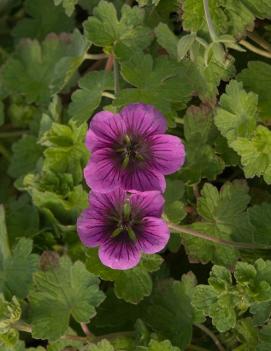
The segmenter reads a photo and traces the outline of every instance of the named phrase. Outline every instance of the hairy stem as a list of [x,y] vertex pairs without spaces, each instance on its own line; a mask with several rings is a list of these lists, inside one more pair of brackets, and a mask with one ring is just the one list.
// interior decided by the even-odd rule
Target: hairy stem
[[258,48],[247,41],[242,39],[239,43],[246,48],[255,53],[259,55],[264,57],[271,58],[271,52],[266,51],[259,48]]
[[210,36],[212,40],[212,41],[216,41],[217,37],[217,35],[214,28],[210,14],[209,7],[209,5],[208,0],[203,0],[204,9],[205,17],[207,24]]
[[119,66],[117,61],[115,57],[113,62],[114,78],[114,91],[116,96],[118,95],[120,90],[119,73]]
[[88,327],[86,323],[81,322],[80,325],[83,331],[86,336],[91,337],[93,336]]
[[84,59],[87,60],[100,60],[107,59],[108,57],[108,55],[104,54],[87,54],[89,53],[85,54]]
[[242,249],[248,249],[271,250],[271,245],[259,244],[250,243],[238,242],[227,240],[216,237],[211,236],[207,234],[197,231],[186,226],[177,225],[173,223],[169,222],[168,223],[169,229],[173,230],[174,232],[182,234],[186,234],[212,242],[218,244],[220,244],[237,248]]
[[212,339],[214,343],[217,347],[219,351],[225,351],[225,349],[222,345],[219,340],[214,333],[205,326],[201,324],[195,324],[195,326],[201,330]]
[[102,96],[107,97],[113,100],[116,99],[115,95],[109,92],[106,92],[106,91],[102,93]]
[[259,35],[258,33],[254,32],[248,32],[247,35],[248,37],[260,46],[266,50],[271,52],[271,43],[268,42]]

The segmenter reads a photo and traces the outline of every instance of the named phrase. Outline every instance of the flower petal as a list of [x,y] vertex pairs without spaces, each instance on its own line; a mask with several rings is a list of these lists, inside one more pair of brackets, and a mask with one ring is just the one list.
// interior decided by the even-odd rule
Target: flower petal
[[[119,114],[114,114],[107,111],[103,111],[96,114],[92,119],[90,123],[89,127],[96,136],[97,138],[101,139],[100,142],[103,141],[104,143],[103,147],[106,147],[117,141],[124,135],[126,131],[126,127],[124,122]],[[87,138],[86,144],[92,148],[97,146],[94,139],[94,146],[89,139],[94,136],[91,132]]]
[[96,216],[96,218],[93,217],[93,215],[89,209],[85,209],[81,214],[77,220],[77,231],[81,240],[85,246],[91,247],[95,247],[99,245],[104,242],[108,238],[106,221],[104,221],[103,217]]
[[163,210],[164,202],[165,202],[163,197],[159,191],[147,191],[143,192],[136,192],[131,195],[130,200],[130,201],[133,211],[134,214],[139,213],[140,216],[143,217],[151,216],[156,217],[161,217]]
[[161,251],[166,245],[169,239],[170,235],[169,229],[165,222],[161,218],[151,217],[144,217],[142,224],[138,228],[136,234],[138,239],[136,243],[137,248],[141,251],[148,254],[152,254]]
[[156,171],[151,169],[146,168],[144,169],[136,169],[122,173],[121,185],[124,189],[129,190],[145,191],[156,190],[164,192],[166,185],[165,181],[165,177],[160,173]]
[[117,165],[114,161],[113,156],[113,150],[107,148],[103,149],[97,150],[92,154],[92,156],[90,160],[84,170],[84,175],[86,182],[91,189],[98,192],[105,193],[113,190],[120,185],[121,177],[120,170]]
[[166,120],[162,114],[151,105],[137,103],[135,104],[131,104],[123,108],[120,114],[127,127],[127,131],[133,134],[137,134],[145,136],[156,134],[160,134],[165,132],[167,128]]
[[110,212],[115,212],[120,213],[122,207],[125,200],[126,193],[123,189],[118,188],[117,189],[108,193],[97,193],[92,191],[89,196],[89,200],[90,210],[94,215],[96,213],[104,218],[105,218],[109,211]]
[[139,262],[141,257],[140,252],[133,242],[129,240],[121,238],[120,239],[116,238],[110,238],[107,242],[100,246],[99,251],[99,256],[102,263],[107,266],[113,269],[126,270],[135,267]]
[[153,168],[165,175],[173,173],[177,171],[183,165],[185,158],[185,151],[184,146],[180,139],[180,138],[170,135],[154,135],[149,138],[150,147],[152,158],[150,164]]

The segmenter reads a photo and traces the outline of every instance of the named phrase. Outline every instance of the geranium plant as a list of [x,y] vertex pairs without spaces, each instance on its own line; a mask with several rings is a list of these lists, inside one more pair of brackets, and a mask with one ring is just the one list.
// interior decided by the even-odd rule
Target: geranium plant
[[271,99],[271,2],[263,0],[7,0],[0,3],[0,330],[0,351],[271,351]]

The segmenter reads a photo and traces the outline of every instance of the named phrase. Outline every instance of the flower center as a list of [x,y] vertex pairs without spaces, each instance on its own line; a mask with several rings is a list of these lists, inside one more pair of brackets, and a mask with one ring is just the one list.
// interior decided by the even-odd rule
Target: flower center
[[148,151],[147,153],[148,148],[145,142],[139,138],[125,134],[122,139],[121,143],[117,146],[116,151],[118,155],[118,158],[120,162],[123,169],[129,168],[134,166],[136,164],[141,164],[147,159]]
[[135,241],[137,240],[136,235],[133,227],[139,222],[136,219],[132,217],[132,209],[130,204],[129,199],[127,199],[124,204],[122,210],[122,212],[119,218],[114,217],[113,220],[113,231],[111,235],[112,238],[122,235],[123,235],[127,236],[130,240]]

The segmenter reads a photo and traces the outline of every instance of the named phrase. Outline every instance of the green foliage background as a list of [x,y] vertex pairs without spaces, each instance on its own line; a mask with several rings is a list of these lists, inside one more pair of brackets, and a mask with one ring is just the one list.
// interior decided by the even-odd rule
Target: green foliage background
[[[112,0],[5,0],[0,3],[0,284],[0,351],[7,351],[213,351],[271,351],[271,98],[271,2],[267,0]],[[170,222],[171,239],[161,254],[143,256],[139,266],[126,271],[115,271],[102,265],[95,249],[87,249],[79,242],[75,226],[78,215],[87,205],[88,189],[84,181],[82,171],[89,157],[84,142],[88,121],[97,110],[117,111],[133,101],[152,104],[162,112],[167,119],[170,133],[181,137],[185,145],[187,157],[183,168],[167,178],[165,215]]]

